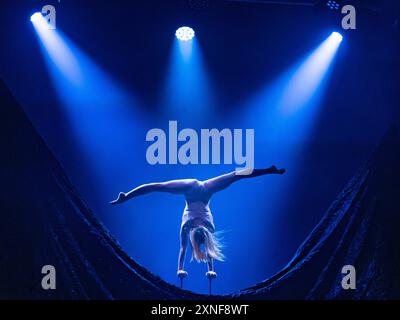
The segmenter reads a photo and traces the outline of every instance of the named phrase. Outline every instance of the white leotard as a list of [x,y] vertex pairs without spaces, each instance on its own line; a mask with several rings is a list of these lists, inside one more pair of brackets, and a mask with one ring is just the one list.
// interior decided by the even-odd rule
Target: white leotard
[[186,203],[186,206],[183,213],[182,220],[182,227],[188,223],[192,223],[196,221],[200,222],[200,224],[204,224],[207,227],[214,229],[213,217],[210,210],[208,202],[207,204],[206,204],[200,201],[198,201],[194,202]]
[[188,224],[189,226],[193,223],[197,225],[204,225],[212,231],[214,230],[213,216],[212,215],[209,206],[209,202],[212,195],[207,191],[202,182],[197,182],[187,191],[185,195],[186,201],[186,206],[183,213],[181,228]]

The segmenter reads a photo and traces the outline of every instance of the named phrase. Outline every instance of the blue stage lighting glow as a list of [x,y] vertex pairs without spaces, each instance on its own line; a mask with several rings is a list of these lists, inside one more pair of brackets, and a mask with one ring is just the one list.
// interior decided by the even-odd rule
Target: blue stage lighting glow
[[308,105],[321,93],[321,89],[323,82],[327,75],[333,60],[343,38],[338,32],[333,32],[297,69],[288,83],[281,100],[281,111],[286,114],[289,115],[300,110]]
[[193,29],[185,26],[186,27],[181,27],[178,29],[177,30],[175,34],[177,38],[181,41],[189,41],[193,39],[195,35],[195,33]]
[[45,18],[39,13],[35,13],[32,22],[35,29],[47,54],[48,54],[54,64],[64,77],[76,84],[82,80],[82,74],[81,69],[75,55],[56,30],[52,30],[48,28],[48,24]]
[[34,13],[30,18],[30,21],[34,23],[40,21],[43,17],[41,13],[39,12]]
[[[280,218],[282,212],[286,212],[291,203],[284,200],[296,188],[299,177],[298,173],[304,171],[304,162],[307,152],[304,148],[310,139],[315,124],[324,104],[322,102],[329,78],[341,40],[336,34],[329,34],[317,47],[286,70],[273,82],[269,83],[243,106],[235,116],[239,119],[244,127],[251,127],[262,134],[256,134],[255,142],[258,147],[257,151],[257,163],[277,162],[289,168],[291,173],[290,179],[277,181],[272,184],[261,181],[262,194],[268,194],[269,200],[258,204],[256,211],[268,212],[267,216],[258,217],[259,223],[251,227],[251,236],[256,238],[263,237],[266,243],[273,241],[280,236],[273,227],[273,222]],[[243,211],[252,212],[251,208],[246,208],[247,204],[240,204]],[[266,253],[266,259],[273,259],[274,253]],[[256,244],[252,246],[254,250],[261,250],[261,245]],[[223,210],[227,210],[226,203]]]
[[171,57],[167,74],[163,98],[160,102],[163,106],[169,112],[169,116],[184,118],[187,123],[193,123],[193,127],[202,119],[206,119],[208,115],[208,111],[212,109],[213,102],[212,85],[210,85],[211,80],[208,75],[199,43],[194,38],[190,41],[182,41],[174,38],[171,54]]
[[[32,22],[55,90],[59,97],[67,125],[71,128],[73,139],[76,139],[76,147],[81,155],[82,166],[96,183],[99,194],[108,188],[104,173],[104,167],[112,168],[117,167],[116,159],[121,166],[124,158],[121,154],[126,154],[126,144],[138,144],[142,141],[140,133],[143,124],[137,120],[135,101],[131,94],[122,87],[77,46],[59,29],[50,29],[46,20],[43,16],[39,17]],[[129,171],[133,170],[132,164],[124,163],[130,167]],[[96,161],[96,157],[101,157],[102,161]],[[104,143],[108,144],[109,148],[104,148]],[[109,134],[112,129],[113,135]]]
[[[168,113],[148,113],[138,108],[130,90],[129,94],[58,28],[54,30],[47,27],[46,20],[44,16],[32,24],[37,36],[52,83],[60,99],[60,105],[66,127],[71,131],[72,144],[81,168],[86,177],[71,177],[87,181],[96,186],[95,191],[100,203],[107,203],[108,198],[120,190],[121,186],[131,186],[136,182],[125,172],[135,172],[135,179],[145,182],[154,177],[168,180],[184,175],[206,177],[221,174],[220,166],[194,166],[188,171],[188,166],[173,166],[166,172],[163,166],[150,166],[136,155],[145,142],[143,133],[157,124],[159,120],[177,119],[194,128],[203,119],[208,124],[209,120],[205,118],[208,110],[214,101],[212,87],[202,55],[200,47],[195,38],[190,41],[181,41],[172,36],[173,43],[171,55],[170,70],[168,74],[166,88],[166,99],[162,101]],[[128,252],[137,252],[136,245],[144,234],[140,230],[148,230],[147,223],[153,223],[150,215],[142,215],[140,219],[146,227],[135,222],[139,215],[123,215],[127,208],[116,208],[121,214],[104,218],[119,230],[118,236],[126,240],[124,244]],[[156,259],[149,259],[150,254],[146,254],[146,266],[167,280],[173,282],[177,279],[175,273],[171,271],[171,260],[176,261],[170,250],[161,250]],[[131,203],[137,211],[161,212],[165,206],[165,201],[149,201]],[[154,231],[156,234],[176,227],[176,221],[168,215],[164,215]],[[176,248],[175,234],[171,237],[163,237],[163,245],[168,248]],[[196,277],[187,288],[199,290],[204,282],[203,277]],[[181,212],[181,200],[175,203],[167,205],[171,212]],[[129,226],[129,232],[122,231],[123,226]],[[192,268],[200,268],[202,265],[192,264]],[[200,128],[207,128],[205,124],[200,126]]]

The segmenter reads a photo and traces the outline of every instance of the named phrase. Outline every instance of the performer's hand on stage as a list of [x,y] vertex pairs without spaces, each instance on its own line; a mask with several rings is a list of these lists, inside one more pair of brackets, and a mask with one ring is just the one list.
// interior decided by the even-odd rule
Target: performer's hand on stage
[[277,174],[284,174],[286,171],[287,170],[283,168],[279,169],[276,169],[278,168],[274,165],[272,166],[268,169],[272,172],[270,173]]
[[126,198],[126,194],[122,192],[120,192],[117,199],[110,202],[111,205],[119,204],[123,202],[125,199]]
[[209,279],[215,279],[217,276],[216,272],[212,271],[208,271],[206,274],[206,277]]
[[187,277],[188,275],[188,273],[186,271],[182,270],[178,270],[177,272],[177,276],[182,279]]

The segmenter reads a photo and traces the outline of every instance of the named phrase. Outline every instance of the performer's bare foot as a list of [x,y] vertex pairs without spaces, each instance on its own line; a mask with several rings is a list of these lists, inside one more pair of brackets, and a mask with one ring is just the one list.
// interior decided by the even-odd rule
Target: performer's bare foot
[[188,275],[188,273],[186,271],[182,270],[178,270],[177,272],[177,276],[182,279],[186,278]]
[[278,168],[274,165],[272,166],[268,169],[272,172],[270,173],[279,174],[284,174],[286,171],[287,170],[283,168],[279,169],[276,169]]
[[215,279],[217,276],[216,272],[212,271],[208,271],[206,274],[206,277],[209,279]]

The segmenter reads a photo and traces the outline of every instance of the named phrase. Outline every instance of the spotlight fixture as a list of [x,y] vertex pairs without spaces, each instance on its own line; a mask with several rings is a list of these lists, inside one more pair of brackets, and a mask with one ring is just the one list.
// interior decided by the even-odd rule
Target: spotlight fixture
[[186,27],[181,27],[178,29],[177,30],[175,34],[177,38],[181,41],[188,41],[192,40],[195,35],[195,33],[193,29],[185,26]]
[[338,2],[336,1],[331,0],[327,1],[326,5],[327,5],[329,9],[334,10],[339,10],[340,6]]
[[34,13],[30,18],[31,23],[32,22],[36,22],[41,21],[39,20],[43,17],[41,13],[39,12]]
[[340,43],[343,39],[343,36],[338,32],[333,32],[331,35],[333,39]]

